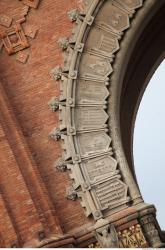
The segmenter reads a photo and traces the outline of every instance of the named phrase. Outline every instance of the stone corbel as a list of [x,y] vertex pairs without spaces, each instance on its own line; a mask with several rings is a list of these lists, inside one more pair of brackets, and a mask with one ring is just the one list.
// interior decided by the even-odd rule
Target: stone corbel
[[117,233],[114,225],[112,224],[110,224],[96,230],[96,238],[101,248],[119,248],[119,242]]

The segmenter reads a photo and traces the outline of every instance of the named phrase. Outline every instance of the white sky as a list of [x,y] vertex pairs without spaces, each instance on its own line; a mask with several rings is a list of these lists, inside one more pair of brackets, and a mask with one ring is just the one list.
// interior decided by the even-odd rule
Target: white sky
[[158,216],[158,220],[162,228],[165,229],[165,163],[165,59],[155,73],[145,92],[139,109],[135,126],[134,137],[134,153],[135,169],[139,185],[143,196],[146,202],[151,204],[155,204],[157,210]]

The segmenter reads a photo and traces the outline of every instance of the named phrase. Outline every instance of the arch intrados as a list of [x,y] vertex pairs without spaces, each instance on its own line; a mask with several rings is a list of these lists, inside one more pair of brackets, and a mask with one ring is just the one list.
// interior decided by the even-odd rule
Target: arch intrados
[[[157,10],[151,18],[150,12],[148,15],[149,19],[147,24],[141,33],[139,29],[139,33],[141,34],[137,40],[134,48],[130,56],[128,64],[126,68],[125,74],[123,78],[123,83],[121,92],[120,105],[120,123],[122,138],[123,145],[127,159],[128,163],[132,170],[134,169],[133,154],[133,138],[134,126],[138,109],[142,98],[146,88],[155,71],[160,64],[164,58],[165,54],[165,48],[164,44],[165,40],[165,36],[163,30],[165,27],[165,22],[163,17],[165,13],[165,9],[163,4],[160,9]],[[126,36],[126,40],[129,38]],[[134,175],[136,174],[133,170]],[[154,8],[155,11],[155,5]]]

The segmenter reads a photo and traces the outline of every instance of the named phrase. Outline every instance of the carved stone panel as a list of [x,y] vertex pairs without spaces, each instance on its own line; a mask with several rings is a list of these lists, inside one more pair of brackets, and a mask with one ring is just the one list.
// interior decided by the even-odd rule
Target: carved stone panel
[[80,134],[78,135],[78,139],[80,150],[80,152],[83,157],[87,157],[91,155],[94,155],[100,153],[107,152],[110,146],[111,140],[111,138],[103,131],[99,131],[101,132],[95,132]]
[[94,129],[105,128],[106,126],[105,124],[108,118],[108,117],[107,113],[102,109],[104,108],[96,107],[79,107],[75,109],[75,122],[76,130],[80,131],[81,130],[87,130]]
[[93,192],[97,200],[101,210],[112,209],[118,206],[126,203],[127,199],[127,186],[118,178],[120,177],[116,177],[112,179],[110,179],[93,187]]
[[100,82],[87,81],[83,80],[79,80],[77,84],[76,97],[76,103],[79,104],[103,104],[108,96],[109,96],[109,92],[106,87],[104,83]]
[[80,0],[79,2],[79,6],[80,10],[84,12],[85,13],[88,9],[90,5],[92,2],[92,0],[86,0],[82,1]]
[[91,184],[115,175],[118,173],[117,168],[117,164],[116,160],[109,155],[104,155],[106,156],[99,157],[92,159],[84,161],[83,167],[83,171],[87,177],[87,179]]
[[99,12],[96,18],[96,23],[98,23],[98,24],[108,28],[117,32],[121,32],[128,28],[129,26],[129,17],[127,13],[113,5],[112,5],[111,1],[106,1],[102,8]]
[[99,29],[101,28],[96,27],[94,28],[93,28],[89,34],[88,40],[87,40],[86,44],[85,49],[90,50],[99,54],[101,54],[108,57],[111,57],[113,53],[115,53],[119,48],[119,43],[117,37],[117,36],[112,33]]
[[98,56],[87,53],[84,53],[82,57],[80,66],[79,71],[80,77],[86,78],[89,79],[105,80],[112,72],[112,67],[109,60],[105,58],[102,58]]
[[117,0],[117,2],[118,2],[122,5],[131,10],[133,10],[142,6],[142,0]]

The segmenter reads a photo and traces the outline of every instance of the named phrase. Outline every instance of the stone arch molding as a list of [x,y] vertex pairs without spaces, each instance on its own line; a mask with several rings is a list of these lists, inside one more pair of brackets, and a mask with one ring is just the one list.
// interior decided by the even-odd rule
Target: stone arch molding
[[[57,167],[60,171],[71,170],[70,176],[73,181],[73,185],[67,192],[67,197],[74,200],[78,196],[87,216],[93,216],[95,222],[99,220],[129,207],[135,206],[141,209],[145,207],[143,200],[135,180],[129,167],[122,147],[122,143],[119,129],[114,121],[118,119],[118,113],[113,113],[112,105],[117,105],[111,100],[114,100],[111,90],[112,78],[114,71],[115,60],[120,50],[120,44],[125,35],[127,30],[131,28],[131,21],[136,18],[136,14],[143,6],[146,1],[140,0],[86,0],[84,11],[78,12],[76,9],[68,13],[71,20],[76,22],[76,26],[70,39],[62,38],[59,41],[61,48],[66,51],[63,69],[59,66],[52,70],[51,75],[56,80],[61,80],[61,92],[60,99],[54,98],[50,100],[49,105],[53,111],[59,110],[60,127],[55,129],[50,133],[50,137],[56,140],[63,139],[63,158],[59,159],[57,163]],[[161,242],[157,232],[157,238],[156,242]]]
[[[65,62],[64,69],[56,68],[53,72],[55,78],[62,80],[61,84],[60,109],[60,129],[53,131],[57,139],[61,137],[64,141],[64,161],[62,165],[67,164],[67,168],[71,170],[71,177],[74,181],[73,188],[76,192],[77,196],[81,198],[81,203],[85,210],[87,216],[92,215],[96,221],[110,213],[113,213],[127,207],[130,201],[141,200],[141,196],[132,177],[128,168],[124,166],[120,166],[114,151],[115,145],[115,141],[112,142],[111,131],[111,124],[108,113],[108,104],[110,97],[110,88],[111,76],[113,72],[113,64],[116,54],[120,48],[120,41],[124,35],[125,31],[130,28],[131,20],[134,16],[136,12],[143,5],[143,1],[139,0],[116,0],[113,1],[86,1],[86,8],[84,13],[79,13],[75,10],[69,13],[71,19],[76,21],[77,26],[71,39],[60,39],[60,44],[63,49],[67,49],[67,54]],[[114,148],[112,146],[113,142]]]

